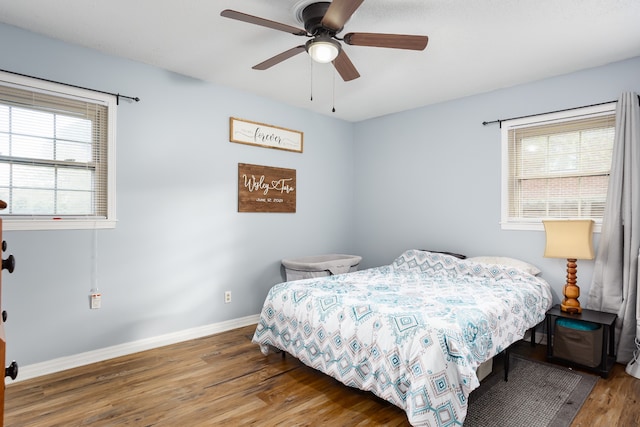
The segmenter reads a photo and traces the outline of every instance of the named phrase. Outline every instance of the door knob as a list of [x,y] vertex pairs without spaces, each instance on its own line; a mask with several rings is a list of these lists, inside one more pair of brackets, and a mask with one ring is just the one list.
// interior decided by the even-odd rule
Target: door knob
[[16,361],[13,361],[10,365],[10,366],[5,368],[5,377],[10,377],[14,381],[18,374],[18,365]]
[[6,259],[2,260],[2,269],[7,269],[9,273],[13,272],[15,268],[15,259],[13,255],[8,255],[10,256]]
[[3,310],[1,315],[2,317],[3,324],[5,322],[6,322],[8,315],[7,316],[7,311],[5,310]]

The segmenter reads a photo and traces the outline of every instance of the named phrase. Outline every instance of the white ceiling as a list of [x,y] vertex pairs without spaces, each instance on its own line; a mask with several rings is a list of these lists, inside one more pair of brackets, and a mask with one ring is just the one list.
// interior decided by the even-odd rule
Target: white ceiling
[[349,32],[372,32],[429,35],[429,44],[424,52],[342,45],[362,77],[344,83],[329,64],[315,64],[312,69],[310,58],[304,52],[265,71],[251,70],[252,66],[307,40],[284,32],[221,17],[221,10],[231,9],[301,28],[294,13],[298,6],[308,0],[0,0],[0,21],[68,42],[138,61],[204,80],[240,89],[295,106],[351,121],[357,121],[596,66],[640,55],[640,0],[365,0],[339,35]]

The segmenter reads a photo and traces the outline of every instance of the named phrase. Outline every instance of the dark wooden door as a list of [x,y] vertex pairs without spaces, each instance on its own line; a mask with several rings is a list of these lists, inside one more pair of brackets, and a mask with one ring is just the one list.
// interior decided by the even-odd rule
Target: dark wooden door
[[[9,255],[6,260],[2,258],[0,272],[0,310],[2,310],[0,318],[0,360],[1,366],[6,366],[6,344],[5,327],[4,325],[7,319],[7,312],[3,310],[2,297],[2,271],[6,269],[9,273],[13,272],[15,265],[15,260],[13,255]],[[3,376],[2,377],[2,385],[0,388],[0,427],[4,427],[4,412],[5,386],[4,377],[8,376],[14,379],[17,377],[18,371],[18,364],[14,361],[6,368]],[[7,245],[3,238],[3,227],[2,220],[0,217],[0,239],[2,252],[6,252]],[[5,209],[7,205],[4,201],[0,200],[0,209]]]
[[[5,362],[6,350],[6,343],[4,321],[4,315],[0,319],[0,360],[2,364],[1,366],[6,366]],[[0,388],[0,427],[4,425],[4,405],[5,389],[4,376],[2,376],[3,380],[2,379],[3,384]],[[0,307],[2,307],[2,275],[0,272]],[[2,219],[0,219],[0,242],[3,242],[2,229]]]

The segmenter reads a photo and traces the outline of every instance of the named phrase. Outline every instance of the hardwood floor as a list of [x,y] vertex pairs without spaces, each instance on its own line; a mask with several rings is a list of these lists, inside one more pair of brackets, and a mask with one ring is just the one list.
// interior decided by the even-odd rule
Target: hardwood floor
[[[293,357],[274,354],[264,357],[255,345],[250,342],[255,327],[250,326],[206,337],[8,385],[6,390],[5,427],[40,426],[215,426],[219,425],[290,426],[408,426],[406,415],[402,410],[368,393],[344,386],[335,380],[306,366]],[[623,365],[616,365],[608,380],[599,380],[571,427],[602,426],[640,426],[640,381],[625,374]],[[514,351],[533,358],[544,359],[544,347],[539,345],[534,348],[523,342]]]

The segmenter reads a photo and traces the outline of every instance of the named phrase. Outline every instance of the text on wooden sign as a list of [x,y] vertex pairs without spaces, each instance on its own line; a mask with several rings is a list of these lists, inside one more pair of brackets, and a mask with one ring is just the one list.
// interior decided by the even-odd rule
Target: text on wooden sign
[[296,212],[296,170],[257,165],[238,163],[238,212],[281,212],[292,213]]
[[302,152],[303,148],[303,133],[301,132],[256,122],[230,117],[230,141],[238,143],[246,144],[278,149],[298,152]]

